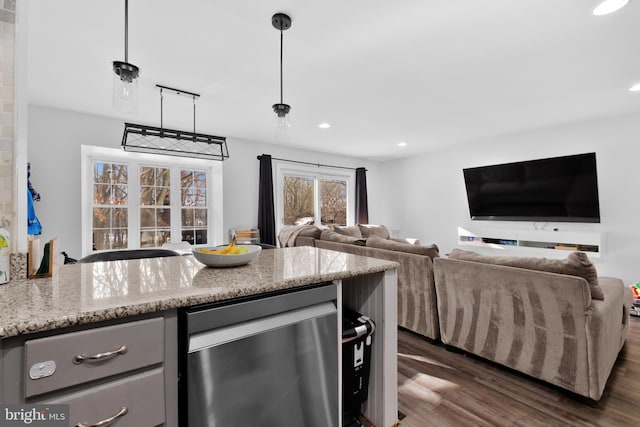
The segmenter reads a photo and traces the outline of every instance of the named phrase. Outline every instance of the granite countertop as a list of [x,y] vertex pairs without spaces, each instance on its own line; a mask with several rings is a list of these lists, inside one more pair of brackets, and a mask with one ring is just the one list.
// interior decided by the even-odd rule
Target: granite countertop
[[326,281],[350,278],[397,268],[399,263],[310,247],[292,247],[290,248],[263,250],[257,259],[245,266],[229,268],[209,268],[199,262],[191,255],[172,257],[62,265],[53,278],[12,280],[9,284],[0,286],[0,339],[8,337],[100,321],[224,300],[241,296],[254,295]]

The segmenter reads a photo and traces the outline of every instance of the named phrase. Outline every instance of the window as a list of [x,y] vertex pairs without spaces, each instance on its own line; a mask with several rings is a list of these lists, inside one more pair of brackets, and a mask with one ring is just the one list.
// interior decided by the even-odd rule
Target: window
[[170,176],[171,168],[162,168],[150,166],[142,166],[139,168],[140,200],[140,247],[160,247],[164,243],[171,241],[171,208],[170,193],[171,195]]
[[93,207],[92,211],[93,221],[93,244],[95,248],[104,249],[120,249],[127,248],[128,240],[128,168],[126,164],[102,162],[94,162],[93,167]]
[[354,216],[354,199],[355,173],[351,171],[337,173],[329,168],[316,168],[294,167],[281,163],[277,163],[276,209],[279,220],[277,225],[278,229],[285,225],[320,224],[329,226],[353,224]]
[[192,244],[207,244],[207,239],[206,233],[207,229],[207,215],[206,192],[207,186],[206,175],[203,171],[189,170],[181,170],[180,174],[181,178],[181,221],[182,241],[186,241]]
[[221,241],[222,235],[222,163],[205,160],[125,152],[107,148],[82,146],[82,175],[90,179],[82,179],[83,211],[82,235],[83,256],[94,251],[159,247],[167,242],[186,241],[195,245]]

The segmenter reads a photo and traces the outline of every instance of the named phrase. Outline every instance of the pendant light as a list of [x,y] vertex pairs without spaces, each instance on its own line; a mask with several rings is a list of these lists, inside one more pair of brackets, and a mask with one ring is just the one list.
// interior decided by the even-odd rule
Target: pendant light
[[273,109],[276,114],[276,121],[275,126],[277,135],[284,135],[291,126],[288,115],[290,111],[291,107],[283,102],[283,74],[282,70],[283,56],[283,32],[291,27],[291,18],[287,15],[283,13],[277,13],[272,16],[272,23],[273,27],[280,31],[280,103],[274,104]]
[[131,113],[137,113],[138,105],[138,84],[139,68],[128,62],[128,0],[125,0],[125,31],[124,35],[125,45],[125,56],[124,61],[113,61],[113,69],[114,73],[113,80],[113,107],[121,111]]

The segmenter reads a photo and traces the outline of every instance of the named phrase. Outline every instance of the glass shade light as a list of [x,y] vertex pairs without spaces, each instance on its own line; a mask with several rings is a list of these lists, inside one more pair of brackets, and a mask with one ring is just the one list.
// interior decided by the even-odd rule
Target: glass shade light
[[274,104],[273,109],[276,114],[275,121],[274,125],[277,137],[283,137],[287,136],[287,131],[291,128],[291,124],[289,119],[289,115],[291,108],[289,105],[280,103],[282,104]]
[[593,13],[594,15],[599,16],[606,15],[614,12],[620,9],[626,5],[630,0],[603,0],[594,8]]
[[113,107],[121,111],[129,113],[137,113],[138,109],[138,82],[139,70],[137,66],[125,62],[117,61],[113,61],[113,68],[114,73],[113,80]]
[[637,83],[631,87],[630,87],[629,91],[634,92],[640,92],[640,82],[638,83]]

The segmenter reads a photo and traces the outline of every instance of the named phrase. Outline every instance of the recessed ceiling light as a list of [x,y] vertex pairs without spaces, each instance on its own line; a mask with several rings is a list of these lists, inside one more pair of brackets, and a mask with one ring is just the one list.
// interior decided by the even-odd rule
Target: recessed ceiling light
[[397,145],[400,147],[406,147],[407,145],[407,143],[403,141],[399,142]]
[[325,122],[318,124],[318,127],[322,129],[327,129],[331,127],[332,126],[328,123]]
[[632,86],[629,90],[633,92],[640,92],[640,83],[636,83],[636,84]]
[[593,14],[599,16],[606,15],[614,12],[620,9],[626,5],[630,0],[604,0],[597,5],[593,10]]

